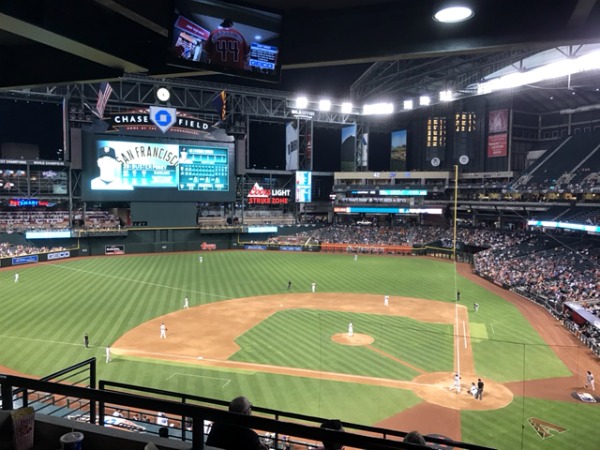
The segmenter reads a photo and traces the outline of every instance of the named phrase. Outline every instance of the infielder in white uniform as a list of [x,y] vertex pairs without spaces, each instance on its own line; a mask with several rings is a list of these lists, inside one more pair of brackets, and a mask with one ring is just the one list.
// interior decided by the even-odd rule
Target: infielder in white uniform
[[389,304],[389,297],[390,296],[386,295],[384,297],[384,306],[386,306],[386,308]]
[[348,336],[351,337],[353,336],[353,324],[354,323],[350,322],[348,328]]
[[313,282],[311,286],[313,294],[314,293],[316,292],[316,282]]
[[110,346],[107,346],[105,351],[106,355],[106,363],[109,363],[111,360],[111,351]]
[[184,301],[184,305],[183,308],[185,309],[189,309],[189,301],[188,297],[185,297]]
[[166,332],[167,330],[165,325],[164,322],[163,322],[160,327],[160,338],[162,339],[166,339]]
[[590,387],[592,391],[595,391],[595,381],[594,376],[591,371],[588,370],[586,376],[586,383],[585,387],[588,388],[588,386]]

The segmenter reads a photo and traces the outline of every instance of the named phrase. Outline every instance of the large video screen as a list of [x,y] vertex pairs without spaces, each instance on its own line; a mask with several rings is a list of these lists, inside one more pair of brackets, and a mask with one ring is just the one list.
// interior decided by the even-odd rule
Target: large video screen
[[233,144],[212,142],[138,139],[86,134],[84,138],[84,145],[82,193],[85,200],[119,201],[231,201],[235,199],[233,165],[234,157]]
[[208,70],[269,81],[278,81],[280,74],[280,33],[282,16],[278,14],[214,0],[176,0],[176,17],[171,31],[169,52],[167,59],[169,64],[193,70]]

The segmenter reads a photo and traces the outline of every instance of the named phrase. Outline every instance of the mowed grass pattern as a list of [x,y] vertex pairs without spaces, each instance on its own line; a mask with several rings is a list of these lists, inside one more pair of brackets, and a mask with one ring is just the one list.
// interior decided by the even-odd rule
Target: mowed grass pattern
[[[240,370],[215,369],[140,358],[115,357],[111,364],[103,364],[104,348],[130,329],[146,321],[181,308],[184,296],[188,296],[192,306],[234,298],[287,293],[287,280],[294,282],[290,293],[309,292],[311,282],[318,282],[318,292],[346,292],[409,297],[454,302],[456,288],[461,291],[461,304],[470,308],[469,320],[487,331],[488,338],[473,341],[476,369],[481,376],[501,381],[571,375],[569,371],[511,304],[455,274],[454,264],[427,258],[364,256],[355,262],[352,255],[230,251],[205,254],[201,265],[196,253],[85,258],[16,268],[0,271],[2,313],[0,317],[0,364],[33,375],[45,375],[95,355],[100,360],[98,378],[202,395],[227,400],[242,394],[249,396],[256,405],[372,425],[420,402],[411,391]],[[241,336],[242,348],[235,358],[250,361],[330,370],[409,380],[415,371],[392,360],[398,358],[426,371],[450,371],[453,363],[451,328],[400,318],[328,311],[297,310],[279,313]],[[598,409],[577,409],[560,403],[527,399],[502,410],[487,412],[462,412],[463,439],[476,443],[492,445],[502,449],[597,449],[597,439],[585,440],[598,422]],[[524,433],[525,446],[519,446],[524,414],[546,417],[546,412],[573,414],[571,433],[578,438],[576,448],[557,440],[538,441]],[[339,348],[328,340],[332,331],[346,332],[349,319],[356,323],[355,331],[377,336],[373,346],[394,357],[390,359],[360,347]],[[302,352],[296,353],[297,339],[307,329],[315,334],[305,337]],[[91,349],[83,348],[83,333],[90,333]],[[472,302],[480,303],[479,313],[473,314]],[[13,283],[14,271],[20,272],[20,283]],[[268,343],[272,352],[264,351]],[[311,348],[322,354],[310,353]]]
[[[300,310],[278,312],[242,335],[236,340],[241,349],[231,359],[242,361],[334,372],[403,380],[410,380],[420,373],[402,364],[397,358],[425,371],[453,371],[453,338],[451,325],[423,324],[407,318],[389,316],[328,311]],[[355,333],[366,334],[376,339],[370,346],[385,352],[390,356],[383,355],[363,346],[358,347],[346,346],[335,343],[331,339],[333,335],[347,332],[348,322],[353,322]]]

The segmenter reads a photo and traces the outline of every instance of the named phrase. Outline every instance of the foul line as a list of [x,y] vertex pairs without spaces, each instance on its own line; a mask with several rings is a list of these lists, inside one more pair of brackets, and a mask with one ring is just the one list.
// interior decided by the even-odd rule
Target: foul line
[[96,272],[66,266],[57,264],[41,263],[49,267],[57,268],[79,272],[87,273],[92,275],[124,281],[152,286],[174,290],[189,293],[199,294],[207,296],[215,297],[225,299],[233,299],[230,297],[216,294],[212,294],[204,291],[192,291],[188,289],[154,283],[112,275],[107,275]]
[[233,380],[225,378],[213,377],[212,377],[200,375],[187,374],[175,372],[173,374],[166,378],[167,382],[169,380],[175,376],[194,377],[206,379],[210,379],[224,381],[226,382],[221,386],[221,390],[228,386],[231,382]]

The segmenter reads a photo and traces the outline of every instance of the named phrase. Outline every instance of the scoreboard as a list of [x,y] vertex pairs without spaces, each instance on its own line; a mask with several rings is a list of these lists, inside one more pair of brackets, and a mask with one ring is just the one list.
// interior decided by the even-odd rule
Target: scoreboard
[[295,194],[296,202],[301,203],[310,203],[312,200],[312,173],[307,171],[296,171],[296,187]]
[[87,200],[116,201],[122,200],[133,201],[221,201],[231,201],[235,196],[233,173],[234,149],[233,144],[225,142],[169,140],[157,141],[123,137],[115,139],[106,135],[84,135],[85,152],[83,161],[84,179],[82,186],[83,197]]
[[184,191],[199,191],[228,190],[229,186],[229,175],[228,152],[227,148],[201,147],[181,147],[178,169],[179,175],[179,180],[178,189]]

